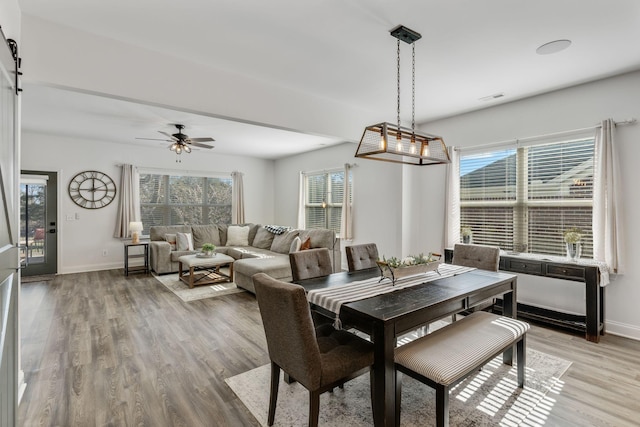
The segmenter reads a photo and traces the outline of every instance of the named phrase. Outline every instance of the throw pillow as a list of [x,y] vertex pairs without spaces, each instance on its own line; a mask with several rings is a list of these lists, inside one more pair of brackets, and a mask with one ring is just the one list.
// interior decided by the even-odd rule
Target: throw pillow
[[250,226],[232,226],[234,225],[228,227],[227,233],[227,237],[226,246],[249,246],[249,236]]
[[299,237],[297,235],[292,242],[290,246],[289,253],[291,253],[299,251],[301,247],[301,243],[302,243]]
[[288,254],[292,243],[295,238],[299,235],[299,230],[291,230],[279,235],[275,235],[273,242],[271,246],[271,251],[283,254]]
[[176,234],[165,234],[165,241],[166,241],[170,244],[171,250],[176,250],[176,246],[177,240]]
[[275,234],[271,233],[265,227],[260,227],[257,231],[252,246],[256,248],[263,249],[270,249],[275,236]]
[[306,250],[311,249],[311,240],[309,236],[301,245],[299,250]]
[[180,251],[190,251],[194,250],[192,237],[191,233],[178,233],[176,234],[177,244],[177,250]]

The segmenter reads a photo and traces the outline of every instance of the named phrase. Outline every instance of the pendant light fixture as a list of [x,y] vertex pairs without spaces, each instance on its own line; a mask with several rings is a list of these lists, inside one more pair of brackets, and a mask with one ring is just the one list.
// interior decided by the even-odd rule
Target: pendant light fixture
[[[366,127],[354,157],[361,157],[376,160],[415,165],[425,165],[450,163],[450,159],[442,137],[422,132],[415,131],[415,42],[421,38],[421,34],[400,25],[390,31],[391,35],[397,39],[397,125],[387,122],[379,123]],[[400,121],[400,41],[412,45],[412,121],[411,128],[402,127]]]

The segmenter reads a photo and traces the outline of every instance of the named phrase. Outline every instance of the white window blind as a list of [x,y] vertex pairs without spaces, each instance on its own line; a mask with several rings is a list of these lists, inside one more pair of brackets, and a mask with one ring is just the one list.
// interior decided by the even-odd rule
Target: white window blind
[[593,249],[591,224],[592,220],[593,168],[594,142],[591,138],[563,142],[505,149],[462,155],[460,161],[460,183],[461,225],[472,229],[474,243],[496,245],[503,249],[542,254],[565,255],[564,231],[575,227],[584,231],[582,257],[592,257]]
[[334,171],[326,171],[315,173],[307,173],[305,176],[305,216],[307,228],[326,228],[332,230],[338,234],[341,230],[341,219],[344,188],[344,170]]
[[140,196],[142,221],[146,231],[151,226],[159,225],[231,223],[232,192],[232,178],[170,175],[147,173],[140,173]]

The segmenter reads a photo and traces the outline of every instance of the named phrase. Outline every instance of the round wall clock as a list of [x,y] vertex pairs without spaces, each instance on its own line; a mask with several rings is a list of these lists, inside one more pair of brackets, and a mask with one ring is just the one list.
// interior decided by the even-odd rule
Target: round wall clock
[[68,188],[68,193],[71,198],[78,206],[88,209],[97,209],[108,205],[114,200],[116,193],[116,186],[112,179],[107,175],[101,172],[95,171],[85,171],[77,174],[70,182]]

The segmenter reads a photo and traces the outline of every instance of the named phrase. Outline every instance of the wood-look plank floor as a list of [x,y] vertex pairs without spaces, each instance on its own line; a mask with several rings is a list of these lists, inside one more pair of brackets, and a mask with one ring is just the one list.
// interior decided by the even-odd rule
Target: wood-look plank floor
[[[22,367],[27,385],[19,410],[19,426],[257,426],[256,421],[225,383],[224,379],[268,363],[266,344],[256,301],[252,294],[242,293],[187,303],[181,301],[151,276],[137,275],[124,277],[121,270],[105,271],[57,276],[54,281],[22,284],[21,300]],[[639,426],[640,419],[640,342],[609,335],[604,336],[599,344],[590,343],[578,336],[534,325],[529,333],[528,347],[573,361],[572,365],[562,378],[564,382],[558,394],[550,393],[555,402],[548,412],[526,421],[526,426]]]

